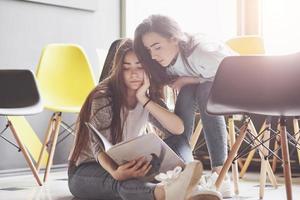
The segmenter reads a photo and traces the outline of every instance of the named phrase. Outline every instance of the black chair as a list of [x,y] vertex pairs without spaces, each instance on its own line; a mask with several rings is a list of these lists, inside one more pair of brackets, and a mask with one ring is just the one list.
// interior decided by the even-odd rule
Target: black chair
[[[43,106],[41,102],[40,97],[34,75],[30,70],[0,70],[0,115],[6,116],[7,120],[7,125],[5,129],[0,133],[0,137],[7,141],[11,144],[17,147],[23,154],[38,184],[41,186],[42,184],[37,171],[27,150],[25,146],[19,136],[13,124],[9,119],[9,116],[16,116],[31,115],[39,113],[43,110]],[[13,135],[18,145],[18,147],[4,137],[2,134],[9,127]]]
[[99,82],[100,82],[106,78],[107,78],[111,71],[115,54],[122,40],[123,39],[116,39],[111,45],[108,51],[108,53],[106,57],[102,71],[100,77]]
[[[251,114],[256,114],[268,116],[274,116],[279,117],[280,123],[280,129],[281,147],[287,199],[292,200],[292,195],[291,174],[289,153],[288,148],[288,137],[292,140],[293,138],[287,134],[286,127],[286,117],[300,116],[300,99],[299,86],[300,64],[300,53],[295,54],[280,56],[236,56],[225,58],[221,63],[216,75],[207,105],[207,112],[214,115]],[[250,118],[247,117],[231,150],[220,174],[215,184],[216,188],[218,189],[231,165],[239,148],[247,133],[251,132],[248,128]],[[261,177],[261,183],[265,181],[265,177]],[[259,144],[265,146],[264,141]],[[262,166],[267,162],[262,162]]]

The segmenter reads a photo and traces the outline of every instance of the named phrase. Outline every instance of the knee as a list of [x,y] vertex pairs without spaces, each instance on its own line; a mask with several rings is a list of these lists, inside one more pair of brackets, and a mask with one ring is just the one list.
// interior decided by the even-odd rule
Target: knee
[[177,99],[180,98],[178,99],[183,98],[188,98],[188,99],[195,96],[195,93],[196,85],[187,85],[183,87],[182,87],[178,95]]
[[138,180],[134,179],[131,179],[129,180],[119,182],[118,189],[119,195],[122,199],[126,200],[139,199],[151,200],[154,199],[153,194],[154,187],[148,187],[142,182]]
[[186,106],[193,107],[191,106],[195,104],[195,85],[185,85],[180,91],[177,97],[176,103],[176,107],[185,108]]
[[82,190],[81,184],[80,184],[75,180],[69,180],[68,183],[69,190],[72,195],[77,198],[86,198],[87,196],[87,194],[83,191],[85,190]]
[[122,198],[123,199],[134,199],[134,188],[131,186],[136,185],[138,185],[134,183],[133,184],[134,180],[126,180],[124,181],[120,181],[118,185],[118,190],[119,194]]

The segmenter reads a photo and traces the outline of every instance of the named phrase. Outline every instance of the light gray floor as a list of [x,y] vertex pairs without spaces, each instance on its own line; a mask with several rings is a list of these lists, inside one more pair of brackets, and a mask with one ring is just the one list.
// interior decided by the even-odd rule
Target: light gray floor
[[[67,182],[67,174],[66,170],[61,170],[56,172],[51,172],[48,182],[44,185],[40,187],[35,183],[35,180],[32,175],[25,175],[5,177],[0,177],[0,199],[3,200],[76,200],[72,196],[68,189]],[[233,200],[259,200],[258,173],[246,173],[244,179],[240,181],[239,185],[240,189],[240,195],[231,199]],[[274,189],[273,187],[268,184],[265,190],[265,200],[281,200],[286,199],[285,190],[282,177],[280,177],[280,174],[277,174],[277,179],[279,183],[278,189]],[[300,199],[300,178],[293,178],[293,194],[295,200]],[[39,175],[42,177],[42,174]]]

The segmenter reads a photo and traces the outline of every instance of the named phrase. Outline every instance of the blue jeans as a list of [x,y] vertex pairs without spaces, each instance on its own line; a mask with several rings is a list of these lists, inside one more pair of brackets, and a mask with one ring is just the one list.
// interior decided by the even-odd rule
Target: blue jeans
[[118,181],[113,178],[101,165],[96,162],[89,162],[81,164],[77,167],[70,165],[68,171],[68,183],[70,191],[75,197],[82,199],[88,199],[111,200],[138,200],[142,199],[149,200],[154,200],[154,194],[155,184],[145,182],[135,179],[128,180],[124,181]]
[[181,137],[185,137],[185,141],[188,142],[194,130],[195,112],[200,112],[200,116],[202,121],[204,135],[208,149],[212,167],[217,167],[223,165],[227,157],[227,133],[225,121],[223,116],[212,116],[206,113],[206,106],[208,98],[209,93],[212,86],[212,82],[205,82],[203,83],[184,86],[179,92],[175,106],[175,113],[183,120],[185,129]]

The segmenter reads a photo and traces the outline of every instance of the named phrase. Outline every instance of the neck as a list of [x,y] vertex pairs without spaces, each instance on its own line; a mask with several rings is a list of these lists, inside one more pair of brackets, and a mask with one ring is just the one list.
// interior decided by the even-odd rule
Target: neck
[[137,104],[136,91],[130,90],[128,90],[127,93],[127,101],[129,109],[131,109],[135,108]]
[[179,50],[178,52],[172,60],[169,66],[173,66],[176,62],[179,54]]

